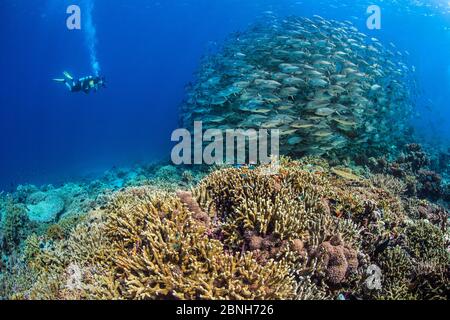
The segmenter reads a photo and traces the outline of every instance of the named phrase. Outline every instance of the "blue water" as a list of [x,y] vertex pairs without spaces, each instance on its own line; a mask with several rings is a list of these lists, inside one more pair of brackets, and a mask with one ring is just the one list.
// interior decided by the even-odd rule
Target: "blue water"
[[379,4],[382,9],[382,29],[375,31],[366,30],[366,1],[224,0],[166,0],[162,1],[138,0],[96,0],[92,16],[97,38],[96,51],[102,74],[108,79],[108,88],[95,94],[71,94],[62,85],[50,81],[66,70],[78,78],[92,73],[90,52],[84,31],[69,31],[66,27],[66,8],[72,4],[80,4],[83,11],[86,1],[40,0],[1,0],[0,8],[0,190],[8,190],[22,183],[55,184],[92,174],[97,174],[112,167],[150,161],[169,157],[171,147],[170,134],[178,125],[178,108],[184,96],[186,84],[194,80],[194,75],[202,56],[218,49],[229,33],[243,29],[260,18],[263,12],[269,10],[281,16],[294,14],[304,16],[318,14],[326,18],[353,21],[361,31],[386,43],[393,42],[399,49],[410,52],[409,63],[417,68],[417,76],[421,89],[414,122],[420,139],[436,145],[448,146],[450,139],[450,4],[446,1],[425,1],[440,7],[432,8],[403,4],[415,2],[407,0],[388,5],[383,1],[372,1],[367,4]]

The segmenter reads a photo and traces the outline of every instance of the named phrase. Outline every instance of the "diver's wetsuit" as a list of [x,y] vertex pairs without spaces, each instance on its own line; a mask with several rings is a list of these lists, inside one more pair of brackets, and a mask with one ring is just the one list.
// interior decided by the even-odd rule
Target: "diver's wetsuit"
[[70,83],[71,82],[67,81],[65,83],[67,87],[68,87],[71,92],[80,92],[82,88],[81,82],[79,80],[75,80]]
[[75,79],[66,72],[64,72],[65,78],[63,79],[54,79],[54,81],[63,83],[66,85],[70,92],[83,92],[87,94],[92,90],[97,92],[99,88],[106,88],[106,82],[104,77],[94,76],[89,76],[78,79]]

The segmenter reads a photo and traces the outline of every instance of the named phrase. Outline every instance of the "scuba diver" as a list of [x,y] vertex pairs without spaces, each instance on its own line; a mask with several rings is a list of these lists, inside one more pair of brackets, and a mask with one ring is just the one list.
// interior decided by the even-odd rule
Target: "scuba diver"
[[104,77],[94,76],[89,76],[78,79],[74,79],[66,70],[63,74],[64,74],[65,78],[61,79],[52,79],[56,82],[63,83],[66,85],[70,92],[83,92],[89,94],[93,89],[95,93],[101,88],[106,88],[106,81]]

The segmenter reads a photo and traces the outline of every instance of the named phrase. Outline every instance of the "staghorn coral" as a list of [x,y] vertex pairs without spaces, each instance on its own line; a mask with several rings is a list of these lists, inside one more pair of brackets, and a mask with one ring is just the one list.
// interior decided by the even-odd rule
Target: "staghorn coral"
[[383,281],[382,292],[377,294],[375,297],[381,299],[400,299],[404,300],[415,299],[446,299],[449,287],[449,271],[450,259],[444,234],[439,228],[424,220],[418,220],[413,222],[409,222],[404,230],[404,237],[403,244],[388,248],[377,258],[377,262],[380,266],[383,272]]
[[416,269],[416,273],[415,286],[414,290],[418,293],[418,299],[425,300],[448,300],[450,291],[450,272],[447,266],[447,270],[442,272],[434,272],[436,266],[427,266],[427,268],[423,268]]
[[446,240],[445,235],[440,228],[433,225],[429,222],[425,220],[419,220],[409,224],[405,229],[406,245],[412,257],[416,260],[429,263],[433,263],[444,268],[448,266],[450,261],[449,253],[446,249],[448,244]]
[[[113,251],[108,240],[105,235],[104,218],[101,212],[94,211],[81,223],[74,228],[67,239],[56,241],[34,235],[30,236],[26,241],[24,253],[24,260],[30,271],[36,275],[36,280],[32,287],[27,290],[28,299],[96,299],[103,296],[116,299],[120,297],[117,292],[108,291],[108,289],[113,288],[115,279],[110,277],[106,285],[102,286],[110,274]],[[68,272],[68,268],[75,264],[82,270],[81,287],[75,288],[70,286],[72,275]]]
[[21,300],[25,299],[29,299],[29,295],[27,294],[27,290],[35,283],[36,279],[36,274],[31,271],[21,260],[17,260],[17,256],[11,256],[8,261],[6,269],[0,273],[0,300],[7,299]]
[[202,210],[197,202],[194,198],[191,192],[179,191],[176,194],[183,204],[187,206],[187,208],[192,214],[194,219],[198,221],[202,221],[205,225],[209,225],[211,221],[210,222],[210,218],[207,213]]
[[407,191],[407,187],[406,183],[399,179],[389,175],[381,174],[375,174],[370,177],[370,179],[373,185],[380,188],[383,188],[392,193],[401,195],[405,193]]
[[448,212],[444,208],[434,204],[426,200],[416,199],[414,198],[405,200],[405,205],[407,209],[408,214],[413,220],[417,220],[422,219],[427,220],[434,225],[438,227],[443,231],[447,230],[448,224]]
[[156,299],[167,298],[190,299],[200,298],[209,299],[270,299],[291,298],[294,284],[288,273],[287,267],[281,263],[271,262],[264,266],[258,265],[250,254],[242,255],[227,253],[219,241],[208,238],[203,219],[200,224],[178,198],[165,194],[145,194],[144,201],[135,202],[131,210],[127,207],[121,207],[113,211],[108,224],[108,235],[113,238],[117,254],[116,263],[125,283],[122,294],[126,297],[137,299],[151,298]]
[[[387,175],[368,179],[344,167],[335,167],[321,159],[306,158],[298,161],[282,158],[279,172],[268,171],[268,166],[219,169],[211,173],[190,191],[167,192],[151,187],[129,187],[108,197],[102,208],[72,220],[69,216],[46,228],[46,233],[29,235],[20,255],[3,266],[4,274],[0,277],[3,295],[8,298],[31,299],[337,299],[443,299],[448,291],[449,279],[448,234],[447,211],[424,200],[407,198],[400,188],[389,188],[374,182],[392,180]],[[366,289],[374,265],[381,270],[380,289]]]
[[241,254],[227,252],[219,241],[209,238],[203,221],[197,220],[179,198],[147,188],[133,188],[116,196],[109,205],[105,212],[92,212],[84,221],[74,228],[68,239],[54,242],[38,236],[32,236],[28,239],[24,256],[28,267],[38,278],[23,296],[32,299],[117,299],[122,298],[145,299],[160,299],[164,298],[181,299],[293,299],[295,292],[295,283],[289,274],[287,265],[281,262],[269,261],[264,265],[257,264],[251,253]]
[[382,292],[378,294],[377,298],[381,299],[396,300],[409,300],[414,298],[408,290],[410,283],[412,268],[412,262],[409,256],[403,248],[397,246],[392,248],[388,248],[379,258],[378,263],[381,267],[383,279],[382,288]]
[[62,217],[57,223],[49,225],[45,231],[46,238],[59,240],[68,238],[71,232],[79,223],[83,222],[86,217],[86,213],[82,215],[70,215]]
[[297,291],[296,300],[331,300],[331,298],[327,293],[325,289],[319,287],[315,284],[313,282],[310,278],[305,277],[298,280],[298,287]]
[[[314,183],[305,183],[309,180],[321,179],[309,173],[303,172],[297,176],[291,175],[286,171],[275,177],[265,174],[263,170],[237,169],[226,169],[211,174],[207,179],[202,182],[194,192],[201,203],[217,212],[217,217],[223,224],[220,231],[225,243],[231,248],[236,249],[245,243],[245,231],[250,231],[261,237],[274,236],[276,240],[300,239],[304,237],[307,227],[307,212],[320,205],[316,198],[314,191],[306,192],[306,188],[310,187]],[[291,179],[304,179],[291,184]]]
[[[348,171],[340,168],[338,172],[324,162],[319,165],[300,161],[290,161],[285,159],[278,175],[268,176],[259,169],[226,169],[212,174],[201,183],[194,192],[204,209],[216,214],[221,224],[218,236],[234,250],[249,250],[257,253],[261,261],[271,258],[289,261],[296,275],[306,274],[318,281],[323,278],[334,286],[342,286],[354,294],[365,295],[356,289],[359,282],[364,280],[364,272],[371,263],[378,261],[378,255],[397,243],[402,243],[411,208],[403,197],[404,189],[402,183],[390,176],[381,176],[375,181],[392,181],[394,185],[390,188],[376,183],[371,179],[367,180],[362,177],[354,178],[354,174],[337,174]],[[421,293],[407,285],[392,286],[376,298],[385,298],[418,297]],[[346,245],[333,246],[330,242],[338,234]],[[285,243],[296,242],[301,250],[295,250]],[[279,194],[286,200],[285,206],[276,201]],[[438,250],[445,250],[445,243],[436,243]],[[321,250],[326,252],[318,260],[315,253]],[[447,226],[440,219],[440,226],[446,230]],[[410,265],[410,274],[416,266]],[[403,248],[408,248],[409,244],[403,243]],[[395,267],[389,264],[388,270]],[[260,211],[261,217],[254,213]],[[328,287],[329,294],[334,291]],[[433,244],[427,243],[426,248]]]

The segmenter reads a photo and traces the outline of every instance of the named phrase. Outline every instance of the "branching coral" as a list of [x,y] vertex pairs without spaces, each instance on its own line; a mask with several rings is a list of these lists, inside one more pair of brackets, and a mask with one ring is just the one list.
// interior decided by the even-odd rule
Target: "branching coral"
[[115,299],[123,298],[146,299],[289,299],[295,296],[295,283],[286,264],[282,262],[268,261],[263,265],[258,264],[251,253],[243,254],[227,252],[220,241],[212,239],[208,236],[207,225],[204,220],[199,220],[180,199],[174,196],[144,188],[135,188],[117,195],[105,212],[92,213],[72,231],[69,239],[55,242],[34,236],[30,237],[27,241],[25,257],[28,266],[37,276],[37,281],[27,291],[26,297],[33,299]]
[[[323,160],[311,158],[295,161],[283,158],[278,172],[270,172],[266,166],[222,169],[211,173],[190,191],[167,192],[150,187],[127,188],[113,195],[101,209],[75,220],[68,218],[50,226],[45,234],[28,236],[16,269],[8,267],[2,281],[4,296],[25,299],[332,299],[339,298],[394,299],[443,299],[449,284],[448,227],[445,210],[426,201],[406,198],[397,180],[384,176],[368,179],[346,168],[331,166]],[[380,288],[367,288],[371,275],[367,270],[381,270]],[[11,287],[12,280],[21,286]],[[379,181],[388,181],[394,184],[383,184]]]
[[306,231],[308,227],[308,219],[305,217],[317,207],[316,211],[323,211],[318,197],[318,191],[313,190],[315,187],[313,181],[317,180],[318,187],[320,178],[311,173],[303,172],[296,175],[290,174],[287,170],[276,176],[266,175],[263,170],[237,169],[226,169],[212,174],[199,185],[194,191],[200,202],[210,208],[217,212],[218,219],[222,222],[221,235],[226,243],[234,250],[245,243],[245,231],[252,232],[261,237],[273,236],[277,240],[301,239],[306,236]]
[[21,243],[21,242],[31,231],[32,225],[28,218],[26,209],[22,206],[9,201],[5,209],[0,225],[0,244],[3,251],[7,253],[11,253],[15,251]]
[[[271,258],[288,261],[295,275],[309,275],[324,288],[323,280],[332,287],[326,290],[332,295],[333,290],[345,289],[356,294],[365,295],[356,288],[359,282],[365,280],[365,271],[371,263],[378,263],[378,255],[397,243],[402,243],[402,250],[408,250],[409,244],[404,242],[404,234],[406,229],[410,207],[402,196],[405,190],[401,181],[386,175],[367,180],[343,168],[335,169],[324,163],[310,163],[290,161],[285,159],[278,174],[268,176],[263,169],[226,169],[214,173],[204,180],[194,191],[203,208],[216,215],[221,227],[215,233],[233,250],[249,250],[256,253],[260,261]],[[411,287],[415,285],[410,278],[399,286],[389,285],[383,294],[369,297],[386,298],[417,297],[421,293]],[[445,243],[426,243],[425,247],[435,246],[441,250],[445,250]],[[412,274],[416,265],[410,264],[407,271]],[[394,265],[384,263],[385,269],[395,269]],[[289,243],[297,243],[300,250],[295,250]],[[397,257],[390,255],[389,259],[396,261]],[[441,221],[440,225],[446,230],[446,224]]]
[[438,227],[443,231],[447,230],[448,226],[448,212],[444,208],[437,205],[431,203],[426,200],[414,199],[407,199],[405,202],[408,214],[413,220],[417,220],[422,219],[427,220],[434,225]]
[[[94,211],[81,223],[74,228],[67,239],[57,241],[33,235],[27,239],[24,254],[24,260],[30,271],[35,274],[37,279],[31,288],[27,289],[27,296],[31,299],[92,299],[106,296],[111,299],[120,297],[117,291],[112,293],[106,290],[114,287],[114,277],[104,284],[110,274],[109,272],[112,264],[112,256],[114,252],[111,247],[109,241],[105,235],[104,219],[102,213]],[[71,266],[77,266],[81,271],[79,275],[80,279],[80,287],[72,286],[74,275],[69,271]]]
[[378,259],[380,266],[383,271],[383,285],[382,292],[378,294],[377,298],[390,299],[446,299],[449,287],[449,273],[450,259],[449,254],[446,249],[448,245],[445,240],[445,236],[439,228],[424,220],[419,220],[408,224],[404,230],[404,241],[403,245],[397,245],[388,249],[382,253]]
[[[372,159],[368,163],[374,172],[389,174],[382,176],[374,176],[373,180],[375,184],[385,184],[385,187],[392,190],[392,186],[396,189],[406,187],[406,194],[410,196],[417,196],[421,198],[434,200],[443,199],[445,200],[448,196],[445,186],[440,175],[430,169],[431,163],[428,155],[419,144],[410,144],[405,146],[404,152],[394,161],[390,162],[383,158],[378,160]],[[395,177],[397,181],[395,183],[391,175]],[[397,182],[400,178],[401,182]]]
[[[30,271],[30,270],[21,260],[15,260],[17,261],[8,261],[6,269],[0,273],[0,300],[7,299],[29,299],[29,295],[27,294],[27,290],[35,283],[36,279],[36,274]],[[18,259],[16,257],[10,257],[10,260]]]
[[413,296],[410,292],[409,288],[412,269],[412,262],[408,254],[400,247],[398,246],[393,248],[388,248],[381,256],[378,262],[383,272],[382,275],[383,279],[382,292],[378,294],[377,298],[381,299],[398,300],[406,300],[413,299]]
[[310,278],[302,278],[298,280],[298,286],[296,300],[324,300],[331,299],[331,297],[327,295],[327,293],[323,288],[319,288],[317,285],[312,282]]
[[446,242],[445,235],[442,230],[425,220],[418,220],[417,222],[411,223],[405,228],[406,246],[410,254],[416,261],[429,263],[430,264],[434,264],[438,267],[445,268],[449,266],[450,259],[449,254],[446,249],[448,244]]
[[407,189],[407,185],[401,180],[392,176],[383,174],[374,174],[370,179],[374,186],[381,188],[383,188],[389,191],[394,194],[400,194],[400,195],[405,193]]
[[291,298],[294,284],[288,273],[287,267],[281,263],[271,262],[263,266],[256,263],[251,254],[239,255],[226,252],[219,241],[208,238],[205,220],[196,220],[192,212],[188,211],[181,201],[175,197],[160,193],[154,194],[148,193],[143,200],[134,201],[126,207],[121,206],[111,213],[108,225],[108,234],[113,240],[117,254],[116,263],[125,283],[122,293],[125,297],[139,299],[171,298],[190,299],[200,298],[215,299],[270,299]]

